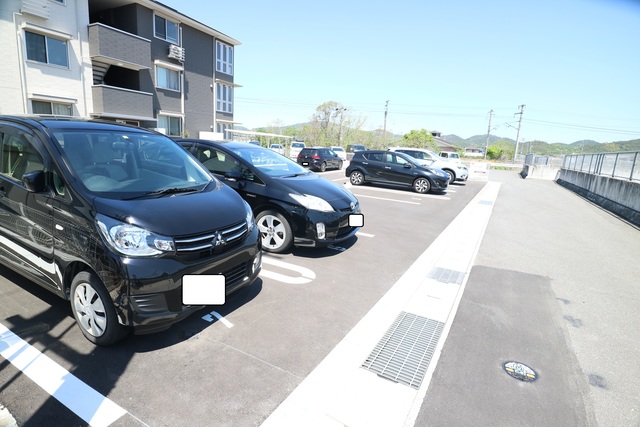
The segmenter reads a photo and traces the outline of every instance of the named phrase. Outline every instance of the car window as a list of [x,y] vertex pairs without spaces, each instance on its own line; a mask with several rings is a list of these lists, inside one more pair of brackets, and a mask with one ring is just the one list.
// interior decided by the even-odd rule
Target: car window
[[205,161],[203,163],[206,168],[213,173],[217,174],[222,175],[233,170],[240,172],[241,170],[239,162],[232,157],[223,152],[207,148],[206,150],[210,152],[210,157]]
[[84,185],[89,191],[97,193],[104,197],[120,199],[127,199],[166,189],[201,188],[211,182],[212,178],[203,166],[189,155],[182,147],[165,136],[136,131],[122,130],[113,131],[109,130],[60,130],[54,132],[55,139],[62,149],[66,162],[70,170]]
[[382,162],[383,160],[383,153],[367,153],[366,155],[362,155],[366,158],[371,161],[378,161]]
[[7,133],[2,133],[1,138],[2,149],[1,147],[2,158],[0,173],[20,182],[24,174],[38,170],[44,170],[44,161],[33,145],[32,140],[33,137],[17,130],[15,134]]

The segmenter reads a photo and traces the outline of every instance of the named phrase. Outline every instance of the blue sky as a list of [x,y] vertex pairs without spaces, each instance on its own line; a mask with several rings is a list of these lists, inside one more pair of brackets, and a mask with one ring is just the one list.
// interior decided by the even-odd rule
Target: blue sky
[[235,49],[235,83],[244,86],[235,90],[234,119],[249,129],[279,123],[286,125],[309,121],[317,106],[329,100],[343,104],[354,117],[365,119],[364,130],[383,128],[385,103],[388,99],[387,130],[400,134],[422,128],[461,136],[486,135],[490,110],[494,111],[491,134],[516,139],[518,105],[525,104],[519,141],[537,140],[568,143],[587,138],[607,142],[640,138],[640,2],[628,0],[563,0],[512,1],[430,0],[362,1],[328,0],[310,3],[289,0],[206,2],[199,0],[160,0],[161,2],[243,43]]

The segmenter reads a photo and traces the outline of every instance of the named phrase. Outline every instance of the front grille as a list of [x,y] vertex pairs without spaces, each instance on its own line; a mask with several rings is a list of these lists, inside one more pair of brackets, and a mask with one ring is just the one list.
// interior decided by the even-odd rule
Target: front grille
[[241,243],[248,231],[247,223],[244,221],[226,228],[197,235],[183,236],[175,238],[176,249],[179,254],[194,254],[201,253],[210,254],[215,250],[216,254],[225,250],[232,248]]

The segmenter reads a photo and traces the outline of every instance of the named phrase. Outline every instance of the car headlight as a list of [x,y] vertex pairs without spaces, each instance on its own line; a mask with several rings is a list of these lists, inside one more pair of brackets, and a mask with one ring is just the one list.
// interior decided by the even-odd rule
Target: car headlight
[[174,241],[171,237],[163,236],[137,226],[119,221],[97,213],[96,220],[97,228],[108,246],[119,254],[135,257],[146,257],[175,252],[175,245]]
[[313,210],[323,212],[333,212],[334,210],[332,206],[325,200],[315,196],[309,195],[303,195],[290,193],[289,195],[300,204],[309,210]]
[[252,211],[251,208],[247,202],[243,200],[247,213],[245,218],[247,225],[248,232],[251,233],[253,230],[255,226],[255,219]]
[[447,176],[449,175],[444,172],[438,170],[432,169],[430,169],[431,172],[437,176],[442,177],[449,177]]

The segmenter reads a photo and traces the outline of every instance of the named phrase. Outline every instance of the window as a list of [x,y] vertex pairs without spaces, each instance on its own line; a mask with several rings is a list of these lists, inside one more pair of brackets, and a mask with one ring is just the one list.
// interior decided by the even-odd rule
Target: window
[[166,129],[165,130],[166,135],[171,136],[182,136],[182,119],[179,117],[168,116],[158,115],[158,128]]
[[54,102],[31,100],[33,114],[60,115],[68,116],[72,116],[72,105]]
[[231,75],[233,75],[233,46],[225,44],[221,42],[217,41],[216,44],[216,71]]
[[154,24],[155,30],[155,37],[162,39],[175,44],[179,44],[179,28],[178,24],[172,21],[166,19],[155,14]]
[[216,110],[219,111],[229,113],[233,113],[233,88],[230,86],[217,83],[216,86]]
[[231,134],[229,134],[225,131],[232,129],[232,125],[226,123],[222,123],[218,122],[216,126],[216,130],[217,132],[222,134],[224,139],[231,139]]
[[0,173],[18,181],[22,180],[23,174],[39,170],[44,170],[44,162],[33,146],[28,135],[18,133],[13,135],[6,133],[2,137],[1,141],[2,149],[2,159]]
[[27,55],[27,59],[38,62],[68,67],[68,57],[67,42],[62,40],[31,32],[25,30],[25,39]]
[[180,73],[179,71],[166,68],[160,66],[156,66],[156,85],[157,87],[176,91],[180,91]]

